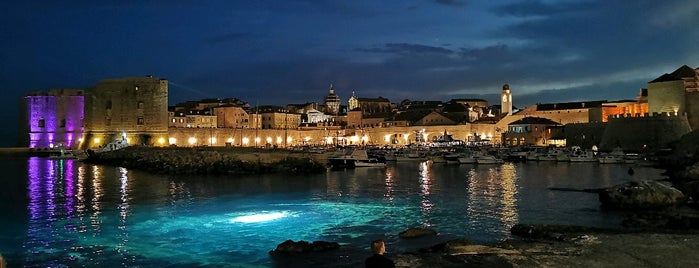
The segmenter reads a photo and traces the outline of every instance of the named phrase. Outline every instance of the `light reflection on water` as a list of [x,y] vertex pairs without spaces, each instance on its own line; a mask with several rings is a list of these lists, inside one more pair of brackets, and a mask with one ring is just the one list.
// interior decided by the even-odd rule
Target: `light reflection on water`
[[[11,264],[30,266],[118,266],[127,267],[235,265],[250,264],[266,266],[274,264],[267,252],[286,239],[336,241],[343,245],[343,250],[322,256],[330,263],[359,265],[368,252],[368,243],[375,238],[385,238],[392,253],[414,249],[456,237],[469,237],[481,243],[509,238],[509,228],[520,221],[614,227],[619,217],[599,210],[595,195],[572,192],[551,192],[546,187],[598,188],[627,180],[626,166],[534,163],[479,166],[473,165],[450,166],[428,162],[400,163],[382,168],[330,171],[324,174],[300,176],[273,175],[223,178],[192,177],[178,178],[147,174],[122,168],[86,165],[72,160],[52,160],[29,157],[25,170],[7,171],[26,175],[27,204],[14,204],[26,208],[27,223],[20,217],[11,226],[26,224],[23,229],[2,228],[0,250]],[[438,237],[413,241],[398,239],[397,233],[409,227],[430,227],[441,233]],[[636,166],[636,179],[660,178],[660,171]],[[241,222],[234,219],[253,215],[285,215],[258,222]]]

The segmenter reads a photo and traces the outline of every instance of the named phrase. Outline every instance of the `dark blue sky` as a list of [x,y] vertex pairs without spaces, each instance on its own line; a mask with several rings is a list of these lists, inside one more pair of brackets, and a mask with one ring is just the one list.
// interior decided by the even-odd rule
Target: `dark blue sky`
[[361,0],[297,1],[183,1],[169,0],[127,1],[13,1],[3,4],[0,13],[0,84],[5,97],[2,109],[4,124],[16,125],[17,101],[28,91],[92,86],[102,79],[149,74],[170,80],[170,103],[206,98],[236,97],[254,104],[276,104],[321,102],[331,82],[344,102],[354,90],[359,97],[386,97],[395,103],[404,100],[448,100],[454,98],[484,98],[494,103],[503,83],[511,84],[515,106],[523,107],[539,102],[633,99],[638,90],[651,80],[684,64],[699,67],[699,1],[470,1],[462,0],[365,1]]

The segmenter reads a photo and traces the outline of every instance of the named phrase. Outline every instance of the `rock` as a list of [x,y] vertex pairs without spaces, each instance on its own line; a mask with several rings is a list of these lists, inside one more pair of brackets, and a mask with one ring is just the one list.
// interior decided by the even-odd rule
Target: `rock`
[[699,179],[699,162],[684,167],[684,168],[676,172],[675,175],[676,178],[682,181],[698,181]]
[[684,192],[687,197],[692,199],[695,202],[699,202],[699,180],[695,181],[686,182],[683,186],[685,191]]
[[599,199],[602,205],[614,208],[625,209],[638,209],[661,208],[672,206],[680,203],[684,201],[685,197],[683,193],[677,189],[657,181],[639,181],[641,182],[632,181],[605,189],[599,193]]
[[315,241],[311,243],[302,240],[295,242],[292,240],[286,240],[278,245],[275,249],[269,253],[300,253],[315,252],[331,250],[339,248],[341,246],[335,242]]
[[520,237],[537,240],[572,241],[580,239],[580,234],[593,232],[598,233],[610,232],[607,230],[591,227],[567,225],[557,225],[535,224],[516,224],[510,229],[511,233]]
[[431,247],[420,250],[420,252],[429,253],[436,253],[434,252],[443,253],[448,253],[453,248],[459,247],[461,246],[472,245],[473,243],[470,239],[464,238],[460,238],[462,239],[456,239],[435,245]]
[[404,238],[413,238],[430,235],[436,235],[437,233],[435,230],[427,228],[408,228],[408,229],[404,231],[399,233],[399,237]]
[[453,255],[470,255],[493,254],[506,254],[508,255],[521,254],[519,251],[515,250],[499,248],[500,247],[493,247],[482,245],[465,245],[461,246],[454,247],[449,250],[448,254]]

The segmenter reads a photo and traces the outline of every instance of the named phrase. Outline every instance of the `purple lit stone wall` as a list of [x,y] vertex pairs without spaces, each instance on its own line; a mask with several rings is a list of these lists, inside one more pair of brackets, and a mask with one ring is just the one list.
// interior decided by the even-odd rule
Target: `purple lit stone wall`
[[76,148],[79,144],[78,138],[82,137],[83,129],[84,107],[84,97],[81,90],[52,90],[47,93],[30,95],[25,96],[29,134],[29,148],[51,148],[61,146],[69,148]]

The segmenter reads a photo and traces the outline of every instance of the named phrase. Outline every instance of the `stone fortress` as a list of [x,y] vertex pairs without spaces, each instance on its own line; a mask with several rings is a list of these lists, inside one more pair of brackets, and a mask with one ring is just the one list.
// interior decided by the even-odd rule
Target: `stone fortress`
[[694,69],[685,65],[648,82],[647,89],[640,89],[635,100],[608,101],[604,100],[561,103],[538,104],[518,110],[513,106],[517,90],[505,84],[501,90],[501,105],[490,105],[483,99],[453,99],[447,102],[405,100],[399,103],[391,103],[387,98],[357,98],[353,92],[345,106],[331,84],[323,103],[290,104],[285,107],[266,105],[251,106],[246,102],[235,98],[192,101],[168,106],[168,81],[150,76],[103,80],[93,87],[81,89],[54,89],[44,92],[32,92],[25,95],[22,102],[20,145],[36,149],[64,146],[69,148],[94,149],[118,139],[127,139],[129,144],[142,144],[156,146],[229,146],[253,147],[340,146],[354,145],[401,146],[443,139],[447,137],[475,144],[506,145],[568,146],[577,145],[588,149],[595,145],[606,151],[618,146],[631,151],[654,150],[660,149],[699,126],[699,68]]

